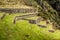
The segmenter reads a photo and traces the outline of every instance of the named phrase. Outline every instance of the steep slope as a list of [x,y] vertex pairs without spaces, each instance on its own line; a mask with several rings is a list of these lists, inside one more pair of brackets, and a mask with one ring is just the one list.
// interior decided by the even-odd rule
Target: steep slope
[[[26,20],[18,20],[18,21],[17,20],[15,24],[13,23],[14,19],[16,16],[22,16],[25,15],[26,16],[27,14],[32,14],[32,13],[14,13],[14,14],[11,14],[9,15],[9,13],[7,13],[7,14],[5,12],[0,12],[1,15],[0,15],[0,17],[3,16],[3,14],[6,14],[3,19],[0,19],[0,38],[1,40],[60,40],[60,33],[59,30],[56,30],[55,32],[50,32],[48,30],[52,29],[52,25],[51,24],[46,24],[46,21],[40,21],[40,24],[43,25],[43,26],[46,25],[47,26],[46,28],[42,28],[39,26],[35,24],[31,24],[31,23],[29,23],[29,21]],[[47,20],[49,20],[52,21],[53,23],[57,23],[57,22],[55,22],[56,20],[55,20],[58,17],[57,12],[46,1],[43,1],[43,6],[40,5],[40,4],[39,4],[35,1],[34,0],[30,0],[28,1],[28,0],[26,0],[23,2],[23,0],[19,0],[22,1],[22,3],[21,4],[18,3],[18,4],[13,4],[14,5],[10,4],[11,2],[10,3],[8,2],[8,4],[7,5],[0,6],[4,8],[9,8],[9,7],[14,8],[13,6],[15,6],[15,8],[17,8],[17,6],[20,6],[18,8],[20,8],[21,7],[25,9],[25,6],[26,8],[30,8],[31,9],[31,8],[37,8],[39,13],[38,15],[40,15],[37,17],[37,16],[34,16],[34,17],[33,16],[26,19],[30,19],[30,20],[36,20],[36,18],[40,17],[41,16],[43,18]],[[24,3],[24,2],[26,2]],[[16,5],[18,5],[16,6]],[[21,5],[23,5],[21,6]],[[8,7],[8,6],[10,6]],[[43,6],[45,6],[43,7]],[[17,0],[16,0],[17,1]],[[13,2],[14,3],[14,2]],[[8,4],[9,4],[9,5]],[[28,15],[29,16],[29,15]],[[55,17],[56,16],[56,17]]]

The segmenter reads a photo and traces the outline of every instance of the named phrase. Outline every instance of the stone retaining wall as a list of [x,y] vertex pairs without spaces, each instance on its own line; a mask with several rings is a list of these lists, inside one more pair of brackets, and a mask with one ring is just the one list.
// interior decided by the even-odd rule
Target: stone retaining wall
[[26,9],[22,8],[18,8],[20,9],[16,8],[17,9],[10,8],[0,8],[1,13],[2,12],[11,13],[34,13],[38,11],[35,9],[31,9],[29,8],[30,9],[26,8],[28,9],[24,8]]

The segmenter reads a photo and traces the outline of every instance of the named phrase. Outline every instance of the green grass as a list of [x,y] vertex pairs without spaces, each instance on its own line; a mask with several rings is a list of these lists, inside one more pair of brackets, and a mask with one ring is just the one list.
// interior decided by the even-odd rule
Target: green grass
[[[30,24],[28,21],[24,20],[20,20],[15,23],[17,24],[13,24],[13,20],[16,15],[17,14],[13,14],[9,15],[7,14],[2,21],[1,19],[0,22],[0,40],[51,40],[55,39],[56,40],[60,40],[60,33],[58,29],[57,31],[53,33],[47,31],[50,29],[49,26],[48,24],[47,27],[48,28],[43,28],[39,27],[35,24]],[[25,36],[25,35],[29,35],[30,36]],[[1,13],[1,15],[2,15],[2,14]],[[50,25],[50,27],[51,27],[51,26]]]

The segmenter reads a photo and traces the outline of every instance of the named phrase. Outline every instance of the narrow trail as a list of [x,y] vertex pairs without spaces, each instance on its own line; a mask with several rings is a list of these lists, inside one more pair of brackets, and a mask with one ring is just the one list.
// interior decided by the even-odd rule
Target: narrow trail
[[37,16],[37,13],[32,13],[34,14],[30,14],[19,16],[14,17],[16,18],[27,18]]
[[14,19],[14,22],[13,23],[15,24],[17,20],[29,20],[25,18],[29,18],[32,17],[37,16],[37,13],[33,13],[33,14],[24,15],[20,16],[16,16]]

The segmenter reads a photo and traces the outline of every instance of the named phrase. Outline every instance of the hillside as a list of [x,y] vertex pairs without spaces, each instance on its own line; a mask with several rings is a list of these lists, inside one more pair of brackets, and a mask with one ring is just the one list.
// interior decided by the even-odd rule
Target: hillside
[[56,3],[58,1],[54,0],[56,1],[52,0],[54,1],[44,0],[0,0],[0,39],[3,40],[60,40],[60,21],[59,23],[60,20],[59,11],[52,6],[53,4],[50,3],[52,2]]

